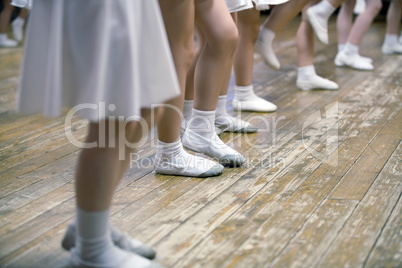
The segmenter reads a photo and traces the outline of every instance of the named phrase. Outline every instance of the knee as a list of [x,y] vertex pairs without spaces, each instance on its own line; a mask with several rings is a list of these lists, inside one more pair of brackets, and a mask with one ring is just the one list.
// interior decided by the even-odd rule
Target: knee
[[377,15],[380,11],[382,8],[382,4],[381,0],[375,0],[377,1],[372,1],[370,5],[367,6],[367,9],[373,17]]
[[232,26],[234,27],[229,27],[225,30],[223,34],[219,35],[218,39],[217,37],[216,39],[212,45],[213,45],[221,52],[235,53],[233,52],[235,51],[238,41],[238,31],[235,25]]

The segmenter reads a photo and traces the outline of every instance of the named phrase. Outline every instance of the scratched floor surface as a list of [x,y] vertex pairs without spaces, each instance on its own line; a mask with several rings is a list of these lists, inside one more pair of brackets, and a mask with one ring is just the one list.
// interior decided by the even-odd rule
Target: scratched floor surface
[[[318,74],[336,81],[340,86],[339,91],[320,91],[304,92],[295,88],[297,57],[294,38],[300,19],[296,19],[275,38],[275,46],[282,68],[279,72],[266,67],[260,58],[255,58],[254,83],[257,93],[278,105],[278,112],[269,114],[235,113],[228,101],[228,110],[259,126],[261,130],[255,134],[222,134],[222,139],[248,157],[246,165],[236,169],[226,169],[221,177],[202,179],[155,175],[152,164],[155,151],[153,136],[139,149],[140,161],[129,169],[117,191],[111,217],[114,225],[156,248],[158,252],[157,262],[169,267],[402,267],[402,142],[402,56],[383,56],[380,49],[383,40],[385,25],[384,21],[375,21],[361,45],[361,54],[373,57],[376,71],[364,72],[334,67],[333,60],[337,52],[335,19],[330,20],[330,45],[316,44],[315,63]],[[74,208],[73,178],[78,149],[65,138],[64,117],[50,119],[37,115],[19,115],[14,111],[22,48],[0,50],[0,267],[63,267],[68,265],[68,253],[61,249],[60,241],[66,226],[72,219]],[[70,129],[76,139],[82,139],[86,132],[86,122],[75,118]],[[233,76],[228,98],[233,99]]]

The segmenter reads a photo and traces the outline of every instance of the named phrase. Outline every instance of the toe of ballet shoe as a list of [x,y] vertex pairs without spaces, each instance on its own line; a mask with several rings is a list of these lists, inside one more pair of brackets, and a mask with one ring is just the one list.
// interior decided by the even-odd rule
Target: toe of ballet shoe
[[200,178],[204,178],[218,176],[222,174],[224,167],[222,165],[218,164],[217,164],[209,170],[199,175]]
[[232,167],[232,168],[241,166],[245,163],[245,159],[242,155],[238,154],[233,154],[235,155],[227,155],[223,157],[219,160],[220,164],[221,164],[226,167]]
[[239,101],[235,99],[234,99],[232,103],[234,109],[237,110],[255,112],[274,112],[277,110],[277,106],[274,104],[269,102],[262,104],[260,102],[256,101]]

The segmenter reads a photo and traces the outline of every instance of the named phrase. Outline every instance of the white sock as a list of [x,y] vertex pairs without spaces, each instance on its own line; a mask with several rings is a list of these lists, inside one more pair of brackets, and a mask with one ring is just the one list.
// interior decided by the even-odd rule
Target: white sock
[[0,34],[0,41],[3,40],[8,39],[7,33],[3,33],[5,34]]
[[384,44],[388,44],[390,45],[398,43],[398,39],[397,35],[393,34],[385,34]]
[[[172,143],[165,143],[161,141],[158,141],[158,149],[157,154],[155,157],[155,169],[157,173],[175,175],[196,177],[203,174],[207,177],[219,175],[224,168],[215,162],[204,158],[192,155],[186,152],[183,148],[181,140],[177,141]],[[210,169],[215,168],[215,171]]]
[[312,77],[317,76],[314,65],[307,65],[309,66],[298,67],[298,79],[304,80],[308,80]]
[[256,96],[253,89],[253,85],[248,85],[250,86],[235,86],[234,89],[235,93],[234,95],[234,99],[236,99],[240,101],[247,101],[254,100]]
[[263,35],[264,40],[264,44],[268,44],[266,43],[272,44],[273,41],[275,37],[275,32],[274,32],[270,29],[266,27],[262,26],[260,30],[261,32],[262,37]]
[[326,22],[335,10],[337,8],[335,8],[326,0],[324,0],[320,2],[320,3],[313,6],[314,7],[316,11],[318,16],[322,19],[326,20]]
[[193,106],[194,100],[184,100],[183,111],[183,116],[181,124],[182,129],[186,129],[190,120],[192,113]]
[[227,95],[220,95],[218,99],[218,100],[215,112],[216,112],[216,117],[227,115],[226,104],[227,106]]
[[203,111],[192,108],[192,115],[189,123],[188,128],[192,130],[198,134],[208,139],[210,139],[213,134],[215,134],[215,125],[214,127],[215,119],[215,111]]
[[338,43],[338,52],[342,51],[345,47],[346,44],[344,42],[343,44],[339,43]]
[[117,248],[113,243],[112,240],[109,227],[109,210],[97,212],[87,211],[77,208],[77,214],[76,221],[77,225],[76,252],[83,261],[98,264],[114,264],[122,262],[127,256],[126,252]]
[[348,42],[345,44],[344,51],[347,55],[358,55],[359,53],[359,48],[358,46],[353,44],[349,42]]
[[24,25],[25,21],[26,20],[18,16],[19,17],[15,18],[13,22],[23,25]]

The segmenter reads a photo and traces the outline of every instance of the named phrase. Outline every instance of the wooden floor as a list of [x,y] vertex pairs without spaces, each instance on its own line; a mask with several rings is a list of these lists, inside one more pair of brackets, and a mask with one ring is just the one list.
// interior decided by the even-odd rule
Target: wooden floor
[[[155,247],[158,251],[157,262],[170,267],[402,267],[402,142],[402,56],[383,56],[380,49],[383,40],[385,23],[379,20],[372,25],[361,47],[361,53],[374,58],[375,72],[363,72],[334,67],[333,62],[336,52],[336,32],[334,20],[330,22],[331,42],[328,46],[316,44],[316,68],[318,73],[337,82],[341,86],[337,92],[322,91],[304,92],[295,88],[297,58],[295,44],[295,33],[300,20],[296,18],[276,39],[275,47],[282,65],[281,71],[274,71],[265,66],[261,59],[256,58],[254,82],[257,93],[278,105],[278,112],[269,114],[242,113],[241,117],[256,124],[261,128],[259,133],[250,135],[224,134],[221,138],[247,156],[247,164],[242,168],[226,169],[221,177],[202,179],[155,175],[151,161],[156,151],[152,139],[140,149],[142,169],[133,165],[118,188],[112,212],[113,223],[133,236]],[[36,115],[22,116],[14,111],[22,48],[12,49],[0,49],[0,244],[0,267],[64,267],[68,265],[68,253],[61,249],[60,241],[66,226],[73,219],[74,205],[73,177],[78,151],[66,138],[64,132],[64,118],[49,119]],[[75,119],[71,128],[76,138],[82,138],[86,131],[86,122]],[[233,96],[233,80],[229,96]]]

